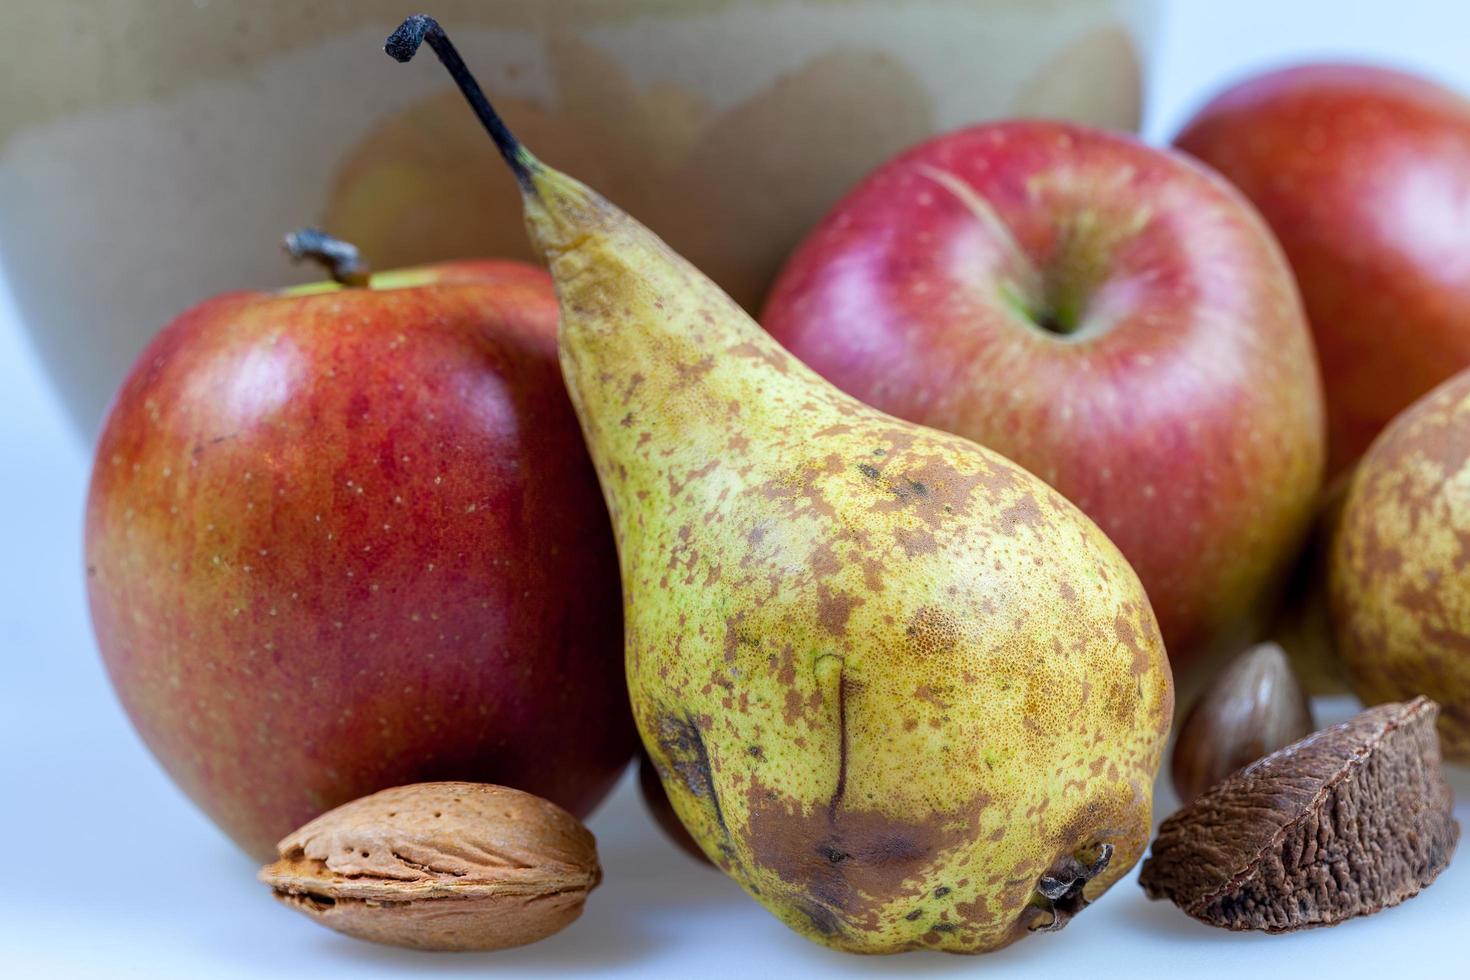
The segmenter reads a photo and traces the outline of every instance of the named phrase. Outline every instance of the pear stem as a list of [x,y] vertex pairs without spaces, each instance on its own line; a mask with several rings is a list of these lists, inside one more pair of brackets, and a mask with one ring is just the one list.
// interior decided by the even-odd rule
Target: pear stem
[[317,228],[305,228],[288,233],[283,240],[283,247],[293,261],[312,260],[326,268],[333,280],[346,286],[359,287],[368,285],[370,269],[355,245],[336,238]]
[[410,17],[391,34],[384,45],[385,52],[400,63],[406,63],[412,59],[423,42],[427,42],[456,83],[524,190],[533,190],[531,170],[536,161],[509,129],[494,108],[438,22],[428,15],[418,14]]

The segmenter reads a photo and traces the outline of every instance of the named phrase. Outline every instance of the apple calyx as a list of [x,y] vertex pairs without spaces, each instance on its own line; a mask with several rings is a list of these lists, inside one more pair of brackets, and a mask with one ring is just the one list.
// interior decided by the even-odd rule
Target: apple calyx
[[498,114],[438,22],[428,15],[418,14],[409,17],[387,38],[383,50],[399,63],[407,63],[414,57],[422,43],[427,42],[436,54],[470,104],[475,114],[510,167],[523,190],[532,191],[532,173],[540,164],[517,139]]
[[348,287],[363,287],[369,284],[370,270],[356,246],[332,236],[318,228],[304,228],[288,233],[282,243],[284,249],[293,261],[313,260],[323,266],[334,281]]

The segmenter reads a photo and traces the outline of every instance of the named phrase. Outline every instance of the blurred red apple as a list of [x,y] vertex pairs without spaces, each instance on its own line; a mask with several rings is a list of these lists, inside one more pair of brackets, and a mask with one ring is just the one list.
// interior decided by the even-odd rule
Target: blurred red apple
[[1176,145],[1218,169],[1250,198],[1276,233],[1296,274],[1320,356],[1328,406],[1331,473],[1355,462],[1386,423],[1418,397],[1470,363],[1470,101],[1429,81],[1377,67],[1323,64],[1278,71],[1242,83],[1210,102],[1178,136]]
[[790,259],[767,302],[762,322],[783,344],[840,387],[893,415],[964,435],[1018,461],[1067,495],[1108,533],[1137,569],[1152,602],[1176,667],[1248,627],[1301,542],[1321,480],[1324,452],[1322,395],[1308,332],[1286,264],[1262,222],[1227,184],[1179,156],[1109,133],[1056,122],[1011,122],[966,129],[921,145],[879,169],[839,203]]
[[374,276],[370,288],[308,287],[276,293],[237,293],[210,300],[171,323],[141,355],[115,401],[98,446],[87,509],[86,548],[93,625],[115,688],[140,734],[176,781],[243,849],[262,859],[287,832],[329,808],[385,787],[425,780],[480,780],[526,789],[583,816],[606,794],[636,747],[622,672],[619,578],[607,515],[557,366],[557,303],[544,272],[515,263],[463,262]]

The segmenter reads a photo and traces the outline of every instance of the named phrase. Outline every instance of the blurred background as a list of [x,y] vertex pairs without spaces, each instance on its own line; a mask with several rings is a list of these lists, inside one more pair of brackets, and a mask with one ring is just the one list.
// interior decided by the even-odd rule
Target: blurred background
[[[138,742],[106,684],[87,623],[81,565],[81,516],[91,442],[109,397],[138,350],[172,315],[217,292],[302,281],[276,246],[285,229],[313,221],[359,243],[377,268],[469,254],[525,254],[517,203],[481,135],[439,71],[400,69],[377,50],[406,11],[400,2],[6,1],[9,41],[0,73],[0,665],[1,826],[20,882],[0,890],[0,972],[12,975],[267,975],[298,967],[391,975],[488,970],[485,959],[421,958],[363,947],[296,921],[266,901],[249,865],[173,787]],[[755,303],[786,252],[831,203],[875,164],[927,135],[985,117],[1058,114],[1128,129],[1163,144],[1207,97],[1235,79],[1277,65],[1326,58],[1404,67],[1470,93],[1470,5],[1454,0],[1243,0],[1225,6],[1198,0],[605,0],[598,2],[441,0],[434,9],[528,143],[638,214],[745,303]],[[653,871],[667,848],[625,784],[593,820],[609,875],[581,925],[539,947],[493,961],[511,972],[733,973],[878,969],[879,964],[837,958],[776,927],[732,883],[688,862]],[[1407,948],[1422,962],[1448,962],[1468,875],[1452,867],[1432,903],[1343,929],[1254,943],[1223,935],[1204,943],[1173,910],[1149,907],[1135,888],[1068,927],[1074,942],[1005,952],[982,965],[1000,974],[1061,968],[1090,936],[1171,966],[1211,976],[1225,942],[1234,964],[1281,974],[1291,962],[1349,976],[1376,975]],[[918,973],[966,968],[963,961],[927,957],[902,964]],[[1114,954],[1087,972],[1120,976],[1136,962]]]

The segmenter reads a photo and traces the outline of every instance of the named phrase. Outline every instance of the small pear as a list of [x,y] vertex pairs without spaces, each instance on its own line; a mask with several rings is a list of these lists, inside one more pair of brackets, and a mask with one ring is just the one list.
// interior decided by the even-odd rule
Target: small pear
[[455,76],[522,184],[530,234],[554,277],[561,307],[560,361],[615,524],[624,593],[627,679],[638,728],[677,813],[707,856],[789,926],[820,943],[853,952],[884,953],[919,948],[981,953],[1035,931],[1054,929],[1127,872],[1148,842],[1152,788],[1172,714],[1172,680],[1153,612],[1134,572],[1103,533],[1065,499],[1017,465],[969,441],[887,417],[837,390],[788,354],[715,285],[648,230],[583,185],[537,161],[511,137],[434,21],[413,17],[388,41],[389,54],[406,61],[425,39]]
[[1470,764],[1470,491],[1470,372],[1469,368],[1437,386],[1401,413],[1379,434],[1354,470],[1335,530],[1328,559],[1328,594],[1334,643],[1358,698],[1369,705],[1426,695],[1441,704],[1438,727],[1446,759]]

